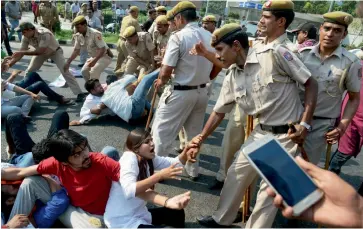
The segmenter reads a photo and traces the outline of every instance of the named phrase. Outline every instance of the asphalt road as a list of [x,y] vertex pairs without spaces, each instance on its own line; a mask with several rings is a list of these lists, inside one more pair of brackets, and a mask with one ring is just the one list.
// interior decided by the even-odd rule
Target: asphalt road
[[[227,122],[227,117],[213,134],[209,137],[204,146],[200,160],[201,171],[199,180],[194,182],[185,177],[180,181],[167,181],[157,185],[156,190],[166,195],[170,196],[182,193],[188,190],[192,190],[192,199],[186,210],[186,227],[200,227],[195,218],[199,215],[211,215],[217,206],[219,198],[219,191],[211,191],[207,188],[213,181],[219,166],[219,155],[221,151],[221,144]],[[128,132],[136,127],[128,124],[118,119],[105,119],[92,122],[90,125],[70,128],[87,136],[90,144],[94,151],[100,151],[104,146],[108,145],[116,147],[121,152]],[[56,110],[66,110],[69,114],[71,120],[78,119],[81,106],[81,104],[70,106],[59,106],[54,102],[49,102],[42,94],[42,99],[40,103],[35,104],[34,108],[31,113],[34,122],[28,126],[28,131],[35,142],[39,141],[46,136],[53,115]],[[358,158],[350,160],[343,168],[341,176],[355,187],[358,188],[363,179],[362,167],[363,161],[362,153]],[[49,82],[53,81],[60,73],[55,64],[48,63],[44,63],[39,73],[43,79]],[[205,117],[207,119],[215,103],[219,93],[224,76],[219,76],[214,84],[214,92],[208,104],[208,108]],[[293,227],[279,214],[275,222],[274,227]],[[25,70],[29,64],[30,58],[26,56],[13,67],[15,68]],[[3,125],[2,124],[1,143],[2,160],[6,160],[6,154],[5,152],[6,144]],[[69,88],[56,88],[55,91],[69,98],[75,98]],[[100,81],[104,82],[107,74],[111,74],[114,68],[116,60],[114,59],[112,63],[101,76]],[[69,46],[62,46],[66,58],[70,57],[73,48]],[[316,227],[316,225],[305,223],[297,223],[296,227]],[[19,42],[11,42],[14,51],[20,47]],[[83,89],[84,80],[78,77],[77,81]],[[79,58],[77,58],[71,67],[76,68],[79,63]],[[116,54],[116,50],[112,51]],[[2,75],[3,78],[7,76]]]

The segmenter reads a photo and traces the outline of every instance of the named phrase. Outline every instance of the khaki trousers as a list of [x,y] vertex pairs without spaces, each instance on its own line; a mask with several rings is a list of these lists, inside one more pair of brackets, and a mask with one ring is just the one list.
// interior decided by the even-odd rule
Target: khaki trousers
[[123,39],[119,39],[117,45],[118,56],[117,57],[116,67],[115,67],[114,71],[118,73],[124,72],[123,66],[122,66],[128,56],[128,53],[125,45],[125,41]]
[[[216,211],[213,215],[213,219],[219,224],[228,226],[232,224],[235,218],[243,198],[245,192],[248,187],[257,176],[258,174],[250,164],[242,152],[243,148],[248,145],[270,133],[261,130],[260,126],[258,124],[241,148],[236,158],[228,170],[226,179],[220,196],[220,200]],[[273,198],[270,198],[267,194],[265,189],[269,186],[262,180],[260,187],[254,209],[246,225],[247,228],[270,228],[274,220],[277,210],[277,209],[273,204]],[[297,145],[290,140],[287,134],[279,134],[275,136],[283,146],[292,156],[296,156],[297,150]]]
[[324,151],[325,154],[327,145],[325,135],[328,132],[329,128],[334,128],[336,120],[337,119],[313,119],[312,122],[312,131],[308,133],[304,143],[304,148],[308,156],[309,161],[314,164],[316,165],[320,162],[321,156]]
[[54,61],[70,88],[75,95],[82,93],[82,92],[77,82],[75,77],[68,71],[64,72],[65,59],[63,54],[63,50],[61,48],[56,51],[56,52],[49,55],[43,55],[33,56],[30,62],[30,64],[26,72],[35,72],[40,69],[44,62],[49,58]]
[[245,138],[245,131],[244,126],[246,122],[247,116],[240,107],[236,104],[235,108],[230,114],[229,120],[227,125],[223,139],[222,144],[223,151],[221,151],[220,160],[220,167],[218,173],[217,171],[216,179],[221,182],[224,182],[228,170],[233,161],[235,155],[241,147],[244,142]]
[[[108,55],[104,55],[103,57],[99,59],[95,65],[96,66],[90,67],[87,64],[87,63],[84,65],[81,71],[82,75],[85,80],[86,81],[90,79],[99,79],[103,71],[111,64],[112,60]],[[91,57],[89,60],[92,59]]]

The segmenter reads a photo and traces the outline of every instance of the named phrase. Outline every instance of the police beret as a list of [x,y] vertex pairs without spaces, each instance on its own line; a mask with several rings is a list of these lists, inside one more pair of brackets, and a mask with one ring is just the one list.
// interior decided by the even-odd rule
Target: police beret
[[342,25],[345,26],[349,26],[353,21],[353,17],[351,14],[344,12],[340,11],[336,11],[334,12],[330,12],[323,15],[324,21],[326,22],[330,22],[336,24]]
[[81,7],[88,6],[88,4],[87,3],[83,3],[81,6]]
[[32,23],[28,22],[23,22],[14,30],[17,32],[18,32],[22,31],[26,29],[35,29],[35,27]]
[[130,8],[130,12],[133,11],[137,11],[138,13],[139,9],[137,6],[131,6]]
[[174,15],[176,15],[186,10],[188,10],[192,9],[196,10],[196,6],[191,2],[187,1],[182,1],[178,3],[172,10]]
[[215,16],[213,15],[209,15],[205,16],[202,20],[202,22],[216,22],[217,21]]
[[220,28],[214,31],[212,36],[211,45],[214,47],[225,39],[229,37],[237,32],[242,31],[242,29],[240,25],[235,23],[229,23],[231,24],[226,24]]
[[167,16],[165,15],[162,15],[158,16],[155,20],[156,24],[162,24],[160,25],[167,24],[168,24]]
[[158,6],[160,7],[156,7],[155,10],[158,12],[166,12],[167,10],[165,6]]
[[168,21],[172,21],[174,19],[174,15],[172,10],[169,10],[166,15]]
[[264,3],[263,7],[263,11],[293,11],[294,9],[294,3],[290,0],[270,0],[265,3]]
[[72,23],[74,26],[79,24],[87,20],[86,19],[84,16],[80,15],[81,16],[78,16],[74,19]]
[[132,36],[136,33],[136,30],[134,26],[130,26],[126,28],[122,35],[124,38],[128,38]]

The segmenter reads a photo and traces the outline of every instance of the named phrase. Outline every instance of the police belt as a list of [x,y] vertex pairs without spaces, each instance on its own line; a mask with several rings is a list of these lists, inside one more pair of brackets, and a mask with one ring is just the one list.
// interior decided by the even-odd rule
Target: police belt
[[326,117],[314,116],[313,115],[313,120],[323,120],[334,119],[332,118]]
[[206,84],[202,84],[198,86],[194,86],[178,85],[174,85],[174,90],[179,90],[183,91],[190,90],[194,90],[200,88],[205,88],[206,86]]
[[289,126],[288,125],[274,126],[267,125],[261,124],[259,124],[261,129],[264,131],[270,132],[274,134],[287,134],[288,130],[289,130]]

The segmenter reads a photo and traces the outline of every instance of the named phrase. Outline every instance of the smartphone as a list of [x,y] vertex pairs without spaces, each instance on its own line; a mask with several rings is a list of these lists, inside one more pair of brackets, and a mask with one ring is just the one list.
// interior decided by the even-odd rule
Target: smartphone
[[267,135],[267,136],[247,146],[243,149],[243,153],[247,158],[252,166],[256,169],[259,174],[269,185],[274,191],[282,196],[284,205],[293,207],[293,213],[296,217],[299,215],[322,198],[323,192],[319,190],[311,178],[298,165],[293,158],[284,148],[275,137],[271,135]]

